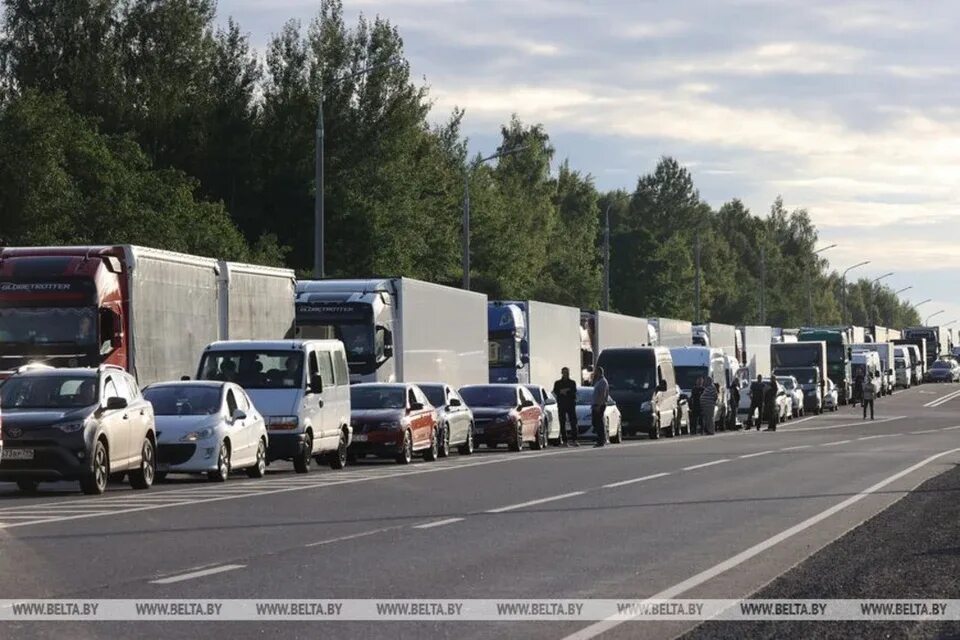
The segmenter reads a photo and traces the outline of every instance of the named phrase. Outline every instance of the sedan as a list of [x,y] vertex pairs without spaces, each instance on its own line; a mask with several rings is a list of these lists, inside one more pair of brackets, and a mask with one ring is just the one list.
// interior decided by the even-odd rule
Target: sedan
[[559,410],[557,401],[553,394],[541,386],[529,384],[524,386],[529,391],[544,413],[544,418],[546,422],[546,430],[548,443],[560,444],[561,438],[559,420]]
[[449,455],[452,446],[456,446],[461,455],[468,455],[474,452],[474,437],[473,433],[474,421],[473,412],[466,405],[455,389],[448,385],[437,383],[421,383],[417,385],[436,409],[440,433],[438,453],[441,458]]
[[804,392],[796,378],[792,376],[776,376],[777,383],[785,392],[789,400],[791,401],[790,412],[791,417],[796,418],[804,415]]
[[153,384],[145,388],[142,395],[154,406],[158,444],[158,459],[157,478],[162,479],[169,473],[204,473],[211,481],[222,482],[227,480],[231,470],[244,469],[250,478],[260,478],[265,475],[268,438],[265,422],[244,390],[234,383],[211,381],[185,381]]
[[507,444],[511,451],[520,451],[525,443],[530,443],[534,449],[543,449],[547,444],[545,419],[542,410],[528,390],[523,385],[513,384],[486,384],[461,387],[459,392],[466,403],[473,411],[475,418],[475,438],[490,448],[495,448],[502,443]]
[[[580,438],[597,439],[598,434],[594,432],[592,417],[592,404],[594,391],[592,387],[578,387],[577,394],[577,404],[576,408],[578,423],[578,430]],[[605,441],[613,443],[620,443],[622,439],[622,425],[621,414],[616,404],[612,398],[608,397],[604,412]]]
[[960,366],[951,360],[941,359],[933,363],[925,375],[925,380],[932,382],[960,382]]
[[776,395],[774,399],[774,409],[768,405],[770,399],[769,397],[771,382],[769,378],[764,378],[765,400],[765,413],[769,420],[772,411],[776,409],[778,417],[777,422],[785,422],[792,414],[793,403],[783,386],[778,383]]
[[411,464],[415,452],[422,452],[425,460],[434,461],[439,455],[438,413],[420,388],[414,384],[394,383],[369,383],[353,385],[350,389],[353,439],[348,451],[348,457],[354,460],[370,454],[383,458],[393,458],[398,464]]

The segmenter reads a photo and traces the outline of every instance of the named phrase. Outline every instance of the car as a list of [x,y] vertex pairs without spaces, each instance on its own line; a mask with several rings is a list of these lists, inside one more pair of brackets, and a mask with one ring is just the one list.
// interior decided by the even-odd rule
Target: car
[[[777,419],[778,423],[788,420],[792,414],[793,403],[790,397],[782,385],[778,384],[774,407],[777,412],[778,417]],[[771,386],[771,378],[763,378],[765,398],[765,404],[764,409],[766,418],[769,419],[771,407],[767,405],[770,386]]]
[[495,448],[504,443],[513,451],[521,451],[525,443],[530,443],[534,449],[544,449],[547,444],[545,419],[541,408],[523,385],[518,384],[496,383],[492,384],[466,385],[458,390],[462,398],[474,413],[474,433],[476,441],[483,444],[488,448]]
[[4,408],[3,437],[6,447],[0,460],[0,480],[15,481],[21,492],[35,492],[40,481],[78,480],[83,493],[93,495],[103,494],[111,477],[127,474],[133,489],[148,489],[153,483],[156,472],[156,436],[153,407],[142,395],[133,377],[118,367],[106,365],[97,368],[72,368],[26,367],[17,371],[0,386],[0,403]]
[[677,412],[678,410],[679,430],[681,434],[690,434],[691,431],[689,399],[681,393],[679,385],[677,385],[678,403]]
[[803,395],[802,415],[806,415],[808,410],[815,415],[823,413],[823,401],[822,397],[823,387],[820,377],[820,369],[816,367],[777,367],[772,373],[778,377],[784,376],[792,376],[796,381]]
[[[592,387],[577,387],[576,408],[579,438],[592,439],[596,440],[598,435],[593,431],[592,412],[592,404],[594,391]],[[604,410],[605,440],[614,443],[620,443],[622,439],[622,424],[620,411],[612,397],[608,397]]]
[[399,464],[410,464],[416,452],[422,452],[425,461],[435,461],[439,456],[439,425],[437,412],[424,393],[417,385],[402,383],[364,383],[354,385],[350,388],[352,440],[348,455],[352,459],[358,459],[370,454],[383,458],[393,458]]
[[206,474],[211,481],[225,482],[232,470],[244,470],[250,478],[261,478],[265,475],[268,435],[264,419],[244,390],[234,383],[211,381],[182,381],[150,384],[143,391],[143,397],[153,405],[157,432],[157,480],[163,480],[168,473]]
[[597,366],[602,367],[609,385],[610,393],[621,412],[624,435],[636,435],[642,432],[647,433],[650,439],[658,439],[662,433],[671,438],[680,433],[679,391],[670,350],[665,347],[643,347],[639,348],[610,348],[602,350],[597,359]]
[[804,415],[804,391],[794,376],[783,376],[777,375],[776,378],[778,384],[785,392],[788,397],[791,401],[790,413],[790,417],[795,418]]
[[546,430],[548,442],[552,444],[559,444],[562,440],[560,431],[559,416],[559,409],[557,401],[552,392],[547,391],[543,386],[529,384],[524,386],[530,392],[534,399],[540,406],[544,413],[544,417],[547,425]]
[[953,361],[945,359],[939,359],[930,365],[930,367],[924,376],[924,380],[930,382],[960,382],[960,365]]
[[832,380],[827,378],[824,397],[824,410],[830,411],[834,412],[838,410],[839,400],[839,394],[836,385]]
[[460,455],[471,455],[474,450],[474,418],[472,410],[467,406],[455,389],[448,385],[439,383],[418,383],[417,385],[437,411],[437,417],[440,428],[440,438],[438,452],[440,457],[448,456],[452,447],[457,447]]
[[344,346],[339,340],[238,340],[214,342],[203,349],[196,379],[235,382],[245,390],[265,419],[269,436],[267,464],[277,460],[292,460],[296,473],[309,473],[311,462],[326,463],[333,469],[343,469],[347,464],[347,454],[352,436],[350,425],[350,381]]

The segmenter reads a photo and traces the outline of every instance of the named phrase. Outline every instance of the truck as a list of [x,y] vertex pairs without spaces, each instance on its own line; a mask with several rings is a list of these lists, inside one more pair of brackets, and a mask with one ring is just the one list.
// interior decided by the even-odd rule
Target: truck
[[891,340],[895,346],[915,347],[915,351],[913,353],[914,357],[918,357],[917,362],[913,363],[919,366],[919,375],[913,384],[921,384],[928,367],[927,350],[927,341],[922,337],[917,337],[913,338],[903,338]]
[[749,380],[755,380],[758,375],[768,378],[771,374],[770,347],[772,343],[773,335],[772,327],[767,326],[743,326],[744,340],[744,359],[741,364],[749,376]]
[[444,382],[454,387],[487,382],[487,297],[483,294],[404,277],[388,277],[365,279],[333,279],[301,281],[296,286],[294,336],[299,339],[337,339],[342,341],[346,349],[351,384],[365,382]]
[[849,346],[854,354],[859,351],[873,351],[878,354],[880,362],[879,372],[880,376],[880,396],[883,396],[894,393],[896,385],[895,362],[895,344],[888,342],[876,342],[872,343],[856,343]]
[[649,325],[646,319],[598,310],[598,311],[583,310],[580,315],[581,329],[581,358],[582,380],[584,384],[592,384],[595,357],[604,349],[618,347],[634,347],[647,346],[649,342]]
[[[0,252],[0,370],[8,371],[29,363],[71,367],[120,366],[132,374],[142,386],[160,381],[177,379],[191,371],[204,346],[229,334],[236,339],[285,337],[293,328],[293,310],[288,298],[295,288],[294,271],[253,266],[139,246],[137,245],[3,248]],[[253,321],[240,315],[257,316]]]
[[694,325],[692,329],[692,344],[698,346],[704,346],[720,348],[726,355],[737,358],[742,349],[740,332],[734,326],[717,323],[708,323],[701,325]]
[[580,309],[536,301],[493,301],[488,304],[487,323],[489,346],[489,383],[504,383],[537,384],[551,389],[554,381],[560,377],[561,368],[567,367],[574,375],[580,363],[581,330]]
[[672,347],[688,346],[691,345],[692,328],[692,323],[688,321],[665,318],[654,318],[649,321],[656,328],[659,346]]
[[944,355],[944,350],[947,346],[941,336],[941,327],[937,326],[920,326],[904,328],[903,333],[903,339],[921,339],[926,343],[925,364],[925,372],[932,363],[938,359],[940,355]]
[[828,373],[828,377],[836,385],[839,403],[844,405],[849,403],[852,390],[852,381],[849,356],[850,332],[845,327],[807,327],[799,329],[798,338],[799,342],[826,342]]
[[[774,343],[770,345],[770,355],[774,375],[794,376],[799,382],[804,394],[804,412],[821,413],[823,408],[823,401],[828,373],[827,348],[826,343],[821,341]],[[811,379],[808,369],[816,369],[816,377]]]

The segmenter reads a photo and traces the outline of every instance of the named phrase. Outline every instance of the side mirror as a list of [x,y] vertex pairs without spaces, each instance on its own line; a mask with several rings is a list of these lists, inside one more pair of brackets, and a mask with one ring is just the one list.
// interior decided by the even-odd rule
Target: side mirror
[[393,357],[394,353],[393,346],[392,344],[385,344],[383,348],[383,354],[385,358]]
[[237,409],[232,413],[232,418],[234,421],[243,420],[247,419],[247,415],[242,409]]
[[668,388],[666,380],[661,380],[658,385],[657,387],[657,391],[661,392],[665,392],[669,389]]
[[524,353],[520,357],[521,366],[529,364],[530,360],[529,356],[528,355]]
[[320,374],[311,374],[309,382],[309,392],[315,394],[321,394],[323,391],[323,382]]
[[111,411],[115,410],[119,410],[127,408],[128,404],[127,399],[120,397],[114,396],[107,399],[106,409]]
[[409,410],[414,411],[424,410],[424,406],[422,403],[416,402],[410,404]]

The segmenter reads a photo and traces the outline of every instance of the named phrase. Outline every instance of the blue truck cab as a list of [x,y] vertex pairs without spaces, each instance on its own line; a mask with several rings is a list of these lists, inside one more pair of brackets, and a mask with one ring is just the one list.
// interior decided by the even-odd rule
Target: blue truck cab
[[490,383],[515,383],[524,384],[530,381],[528,329],[526,319],[526,302],[494,301],[488,303],[488,331],[489,347],[488,351],[489,379]]

